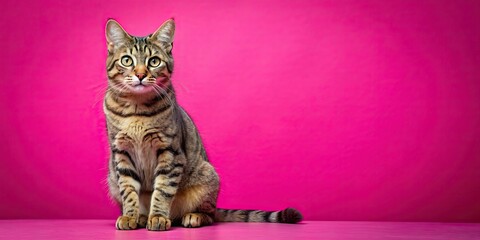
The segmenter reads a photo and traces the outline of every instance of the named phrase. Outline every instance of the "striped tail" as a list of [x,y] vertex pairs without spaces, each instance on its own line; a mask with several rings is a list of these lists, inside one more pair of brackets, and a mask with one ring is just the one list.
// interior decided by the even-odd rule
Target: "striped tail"
[[287,208],[280,211],[272,211],[250,210],[237,210],[221,209],[217,209],[215,219],[216,222],[260,222],[283,223],[295,223],[300,222],[303,218],[300,212],[293,208]]

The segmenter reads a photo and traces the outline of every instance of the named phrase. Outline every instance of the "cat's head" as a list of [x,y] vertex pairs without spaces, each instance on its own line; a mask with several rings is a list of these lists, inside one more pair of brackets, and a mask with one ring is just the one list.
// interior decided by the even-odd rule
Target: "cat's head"
[[173,62],[172,51],[175,26],[173,19],[170,19],[163,23],[158,30],[146,37],[136,37],[129,34],[114,20],[110,19],[106,25],[106,36],[108,52],[107,63],[107,73],[109,80],[109,86],[115,90],[122,93],[143,94],[150,92],[158,92],[166,89],[170,87],[170,77],[173,70]]

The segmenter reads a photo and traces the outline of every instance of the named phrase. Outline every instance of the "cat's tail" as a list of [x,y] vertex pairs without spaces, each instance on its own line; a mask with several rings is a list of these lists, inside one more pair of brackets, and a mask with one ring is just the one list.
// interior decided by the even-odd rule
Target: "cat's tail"
[[283,210],[279,211],[272,211],[250,210],[242,210],[220,209],[217,208],[216,212],[215,221],[218,222],[260,222],[283,223],[295,223],[300,222],[303,218],[300,212],[293,208],[287,208]]

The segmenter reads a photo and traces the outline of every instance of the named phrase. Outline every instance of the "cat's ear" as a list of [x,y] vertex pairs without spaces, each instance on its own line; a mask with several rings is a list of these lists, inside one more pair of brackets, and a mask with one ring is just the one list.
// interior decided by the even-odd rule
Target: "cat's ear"
[[175,23],[173,19],[169,19],[162,24],[150,37],[151,41],[155,42],[160,45],[164,47],[167,53],[171,53],[172,47],[173,49],[173,44],[175,28]]
[[115,49],[131,40],[131,36],[124,30],[118,22],[112,19],[109,19],[106,24],[106,36],[108,51],[111,52]]

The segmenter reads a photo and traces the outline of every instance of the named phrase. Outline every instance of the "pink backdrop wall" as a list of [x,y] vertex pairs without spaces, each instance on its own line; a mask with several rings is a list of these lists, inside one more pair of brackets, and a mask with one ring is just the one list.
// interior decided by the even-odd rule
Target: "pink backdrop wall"
[[402,220],[425,221],[480,221],[480,4],[476,1],[213,1],[7,1],[1,4],[0,27],[2,78],[0,82],[0,146],[1,154],[0,181],[0,218],[115,218],[119,210],[109,200],[105,183],[107,151],[101,100],[106,85],[104,27],[107,18],[114,17],[132,34],[145,35],[153,31],[168,17],[175,17],[177,26],[174,54],[176,66],[173,80],[181,103],[190,112],[201,131],[209,154],[222,179],[222,190],[218,206],[226,208],[278,209],[290,206],[300,209],[307,220]]

